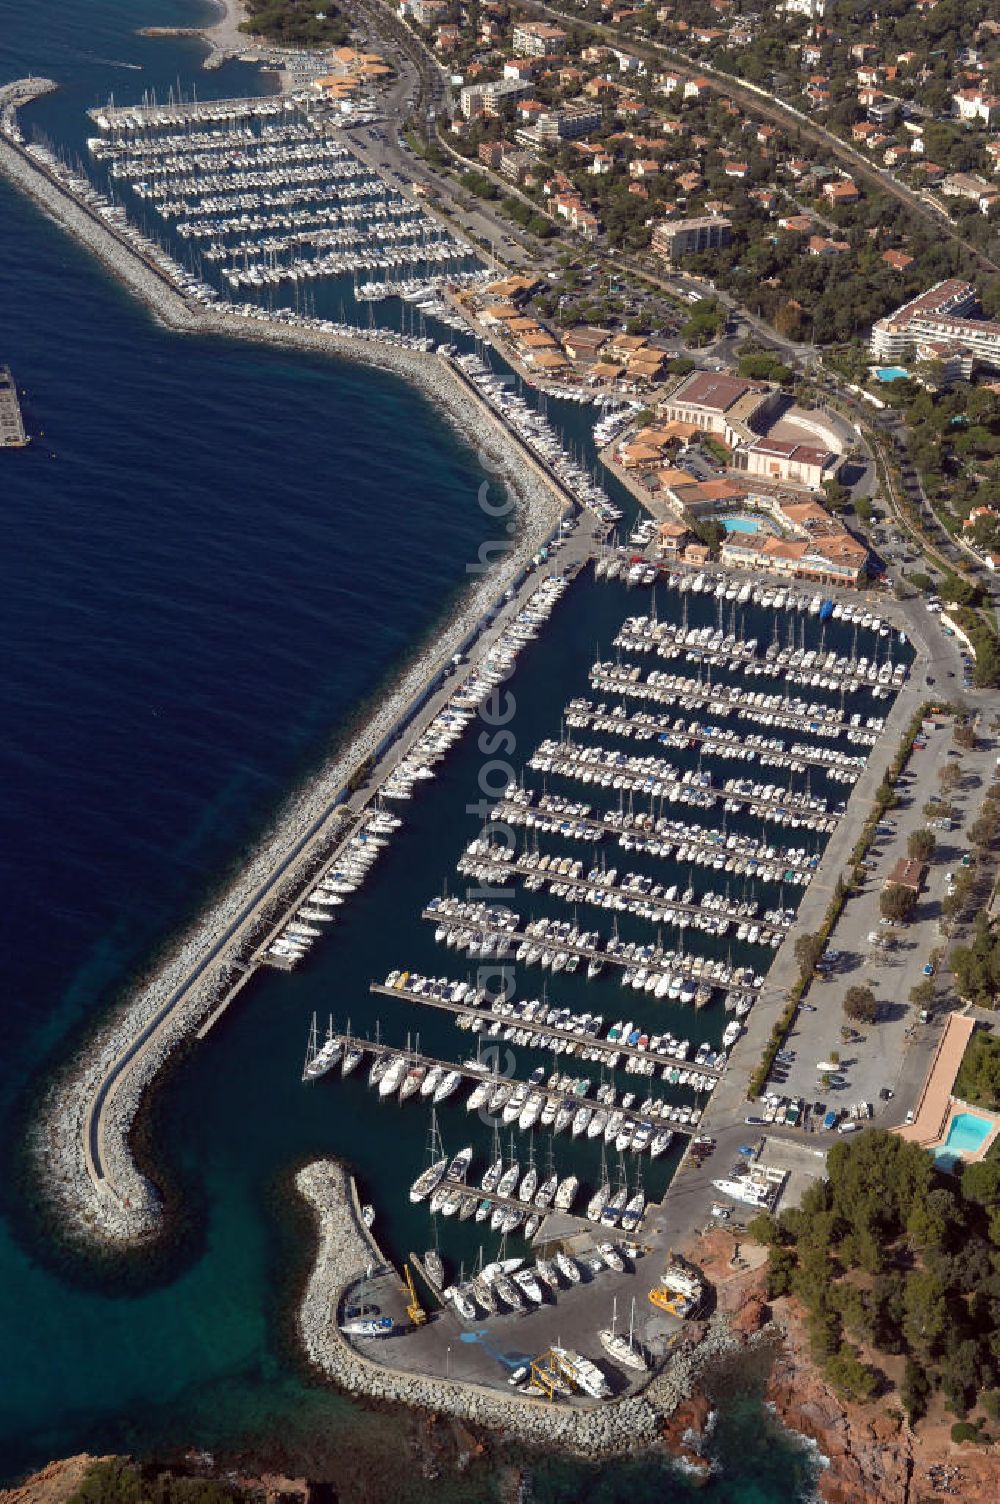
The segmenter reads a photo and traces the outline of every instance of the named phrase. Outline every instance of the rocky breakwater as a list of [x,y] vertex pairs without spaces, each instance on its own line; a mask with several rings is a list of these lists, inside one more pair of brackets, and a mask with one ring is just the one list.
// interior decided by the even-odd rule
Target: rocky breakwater
[[119,1246],[148,1239],[160,1230],[163,1208],[156,1188],[135,1164],[130,1139],[142,1099],[150,1083],[177,1049],[190,1040],[231,989],[239,985],[276,918],[297,897],[307,876],[330,859],[348,823],[341,800],[352,780],[371,760],[458,649],[464,649],[552,528],[556,516],[550,493],[526,473],[517,477],[528,493],[529,526],[506,556],[483,575],[429,647],[412,662],[340,754],[280,814],[273,829],[218,900],[207,909],[149,977],[124,999],[44,1096],[31,1140],[41,1189],[69,1235]]
[[665,1420],[695,1392],[700,1369],[733,1346],[724,1322],[712,1322],[697,1349],[677,1352],[643,1390],[609,1402],[551,1403],[505,1390],[500,1392],[479,1384],[391,1367],[392,1347],[385,1345],[386,1363],[377,1362],[361,1354],[338,1328],[338,1314],[345,1291],[364,1275],[373,1262],[373,1244],[359,1220],[351,1177],[336,1160],[321,1160],[304,1167],[296,1177],[296,1187],[313,1210],[317,1227],[317,1252],[298,1312],[299,1335],[307,1358],[315,1371],[350,1394],[445,1414],[475,1426],[513,1436],[524,1444],[561,1449],[590,1458],[609,1457],[660,1444],[665,1436]]

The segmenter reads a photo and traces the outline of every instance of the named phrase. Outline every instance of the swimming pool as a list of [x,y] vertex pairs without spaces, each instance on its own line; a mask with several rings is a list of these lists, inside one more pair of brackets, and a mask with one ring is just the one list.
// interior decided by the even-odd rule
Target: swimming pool
[[888,383],[901,379],[906,379],[909,374],[906,369],[898,366],[877,368],[875,372],[876,377],[880,382]]
[[755,519],[741,516],[721,517],[722,525],[727,533],[741,533],[746,534],[755,533],[761,530],[761,524]]
[[970,1112],[958,1112],[952,1118],[945,1141],[934,1149],[934,1158],[940,1162],[952,1162],[964,1155],[970,1155],[979,1151],[994,1129],[994,1122]]

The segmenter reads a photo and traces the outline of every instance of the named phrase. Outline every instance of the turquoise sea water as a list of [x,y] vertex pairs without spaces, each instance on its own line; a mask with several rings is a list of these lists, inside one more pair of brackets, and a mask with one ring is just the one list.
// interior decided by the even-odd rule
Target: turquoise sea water
[[[256,984],[159,1096],[154,1120],[158,1151],[191,1213],[165,1263],[138,1275],[79,1266],[34,1221],[17,1151],[38,1083],[265,827],[290,787],[317,765],[368,697],[459,592],[486,528],[476,497],[481,478],[473,454],[401,383],[357,368],[170,337],[25,201],[0,184],[0,354],[26,389],[25,414],[36,441],[26,453],[0,455],[0,526],[3,536],[0,786],[0,886],[5,968],[0,1018],[0,1336],[0,1479],[80,1448],[166,1451],[187,1446],[240,1450],[351,1487],[352,1469],[368,1458],[392,1484],[393,1427],[344,1399],[303,1383],[289,1350],[287,1318],[304,1247],[288,1174],[304,1158],[326,1150],[351,1155],[363,1180],[396,1156],[378,1213],[394,1253],[429,1233],[395,1211],[423,1128],[372,1115],[360,1083],[304,1093],[298,1080],[306,1023],[313,1007],[373,1024],[366,984],[386,954],[428,959],[433,949],[418,906],[440,887],[476,820],[461,814],[477,766],[471,748],[454,758],[430,794],[407,811],[408,831],[309,971]],[[203,10],[182,0],[97,0],[81,8],[39,0],[6,15],[0,38],[0,79],[45,71],[62,85],[29,116],[53,141],[81,151],[89,105],[196,80],[201,95],[257,90],[260,75],[238,67],[197,74],[198,44],[137,38],[139,24],[191,24]],[[762,1418],[750,1378],[729,1395],[718,1443],[726,1470],[703,1498],[770,1504],[801,1497],[810,1473],[803,1453]],[[524,660],[518,712],[526,749],[540,728],[551,734],[555,686],[584,667],[629,604],[625,595],[585,586]],[[538,1477],[538,1498],[686,1499],[688,1485],[644,1461],[592,1475],[557,1463]],[[489,1480],[475,1474],[444,1489],[454,1497],[489,1497]],[[419,1498],[424,1486],[404,1472],[394,1496]],[[397,1033],[414,1021],[386,1008],[381,1017]]]

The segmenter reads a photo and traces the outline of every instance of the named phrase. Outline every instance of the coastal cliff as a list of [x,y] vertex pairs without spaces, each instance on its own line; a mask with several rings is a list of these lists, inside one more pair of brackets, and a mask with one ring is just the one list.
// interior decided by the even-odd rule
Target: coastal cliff
[[[828,1504],[927,1504],[944,1497],[958,1497],[966,1504],[994,1504],[1000,1472],[1000,1447],[957,1445],[950,1439],[950,1425],[924,1423],[912,1429],[892,1395],[863,1404],[849,1402],[830,1387],[810,1357],[801,1308],[790,1298],[767,1303],[765,1269],[757,1248],[748,1247],[744,1259],[739,1242],[728,1232],[714,1230],[687,1249],[687,1254],[705,1270],[717,1291],[719,1309],[726,1316],[730,1333],[745,1344],[771,1333],[773,1354],[765,1398],[785,1427],[812,1442],[824,1464],[816,1485],[818,1497]],[[699,1452],[711,1406],[690,1402],[683,1437],[670,1434],[671,1451]]]

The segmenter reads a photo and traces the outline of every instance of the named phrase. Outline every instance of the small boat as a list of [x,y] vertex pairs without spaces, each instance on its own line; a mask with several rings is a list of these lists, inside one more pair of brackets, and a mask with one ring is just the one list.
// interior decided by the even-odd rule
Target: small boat
[[461,1073],[457,1070],[453,1069],[446,1072],[437,1085],[433,1095],[433,1102],[437,1104],[443,1101],[454,1093],[462,1081]]
[[557,1192],[559,1183],[557,1175],[551,1174],[539,1188],[534,1198],[534,1205],[541,1209],[546,1209],[551,1205]]
[[452,1183],[464,1183],[472,1160],[473,1152],[471,1146],[465,1146],[452,1160],[447,1169],[445,1178]]
[[467,1293],[455,1285],[448,1290],[444,1292],[444,1298],[451,1301],[462,1318],[468,1321],[474,1321],[476,1317],[476,1307]]
[[557,1190],[554,1202],[555,1210],[569,1211],[575,1198],[579,1186],[578,1177],[571,1175],[561,1181]]
[[574,1259],[562,1251],[558,1251],[554,1258],[554,1262],[560,1273],[572,1284],[579,1284],[582,1276],[579,1268]]
[[480,1276],[475,1276],[471,1282],[471,1290],[478,1304],[490,1315],[495,1315],[498,1309],[495,1295],[487,1281]]
[[533,1271],[529,1269],[522,1269],[512,1276],[513,1280],[531,1303],[538,1305],[542,1304],[544,1299],[544,1292]]
[[409,1198],[413,1203],[421,1202],[434,1191],[438,1189],[445,1177],[445,1172],[448,1168],[448,1157],[443,1160],[437,1160],[416,1178],[409,1191]]
[[364,1051],[359,1047],[348,1044],[345,1048],[341,1065],[341,1073],[343,1078],[352,1073],[362,1062],[364,1058]]
[[360,1337],[384,1337],[390,1334],[395,1326],[391,1317],[387,1316],[377,1317],[361,1318],[344,1323],[340,1327],[340,1331],[348,1335]]
[[401,1084],[407,1068],[407,1061],[405,1055],[400,1054],[393,1057],[378,1084],[380,1098],[386,1099],[395,1094]]
[[425,1252],[423,1259],[423,1266],[431,1283],[439,1290],[444,1289],[444,1273],[443,1262],[439,1253],[435,1248]]
[[645,1355],[630,1339],[616,1333],[613,1327],[609,1329],[601,1329],[598,1333],[599,1339],[607,1352],[616,1361],[627,1367],[643,1372],[648,1371],[649,1363]]
[[603,1214],[611,1195],[611,1188],[609,1183],[605,1182],[591,1198],[587,1207],[587,1218],[593,1222],[600,1222]]

